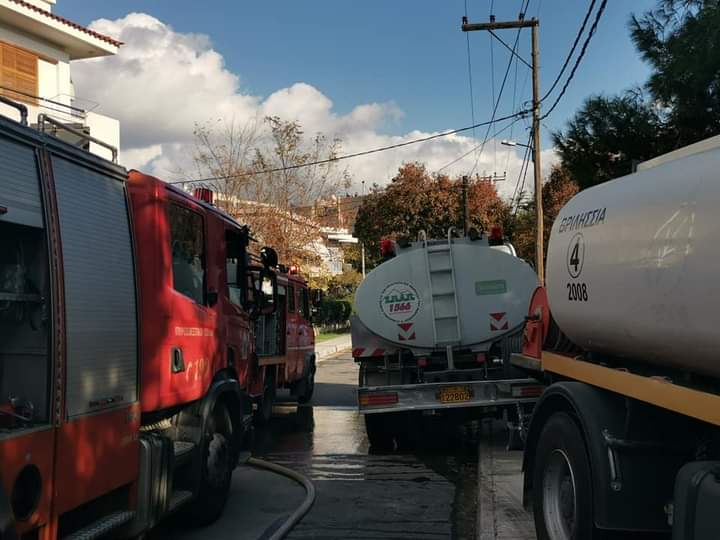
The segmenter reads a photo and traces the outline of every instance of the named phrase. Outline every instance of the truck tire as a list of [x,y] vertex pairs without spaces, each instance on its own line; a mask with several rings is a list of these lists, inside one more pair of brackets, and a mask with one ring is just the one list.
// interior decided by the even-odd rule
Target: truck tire
[[219,400],[215,405],[211,414],[207,421],[205,433],[202,440],[201,467],[201,477],[197,497],[188,507],[190,518],[195,525],[204,526],[214,522],[221,516],[228,498],[233,471],[236,465],[233,461],[233,428],[230,415],[226,406]]
[[364,417],[367,435],[370,446],[373,450],[391,450],[394,448],[395,428],[396,423],[393,415],[389,413],[377,413],[373,414],[365,414]]
[[313,358],[307,373],[299,383],[297,397],[299,403],[306,403],[311,400],[314,392],[316,367],[315,359]]
[[533,506],[536,531],[538,540],[590,540],[597,537],[593,520],[592,495],[592,482],[590,464],[584,439],[580,430],[572,418],[566,412],[557,412],[548,419],[540,435],[535,456],[533,483]]
[[255,424],[259,426],[267,425],[271,419],[272,415],[272,408],[276,398],[276,386],[274,370],[266,368],[265,382],[265,386],[262,397],[258,404],[258,407],[255,414]]

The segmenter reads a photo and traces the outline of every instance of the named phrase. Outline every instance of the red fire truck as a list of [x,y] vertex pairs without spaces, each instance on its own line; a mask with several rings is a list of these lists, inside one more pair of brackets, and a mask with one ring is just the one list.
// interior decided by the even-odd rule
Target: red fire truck
[[[310,397],[314,370],[307,286],[299,276],[277,270],[277,255],[267,247],[253,257],[249,230],[215,207],[157,179],[121,167],[53,137],[42,129],[53,120],[40,116],[38,131],[0,116],[0,537],[83,539],[138,536],[178,508],[198,523],[208,523],[220,516],[228,494],[232,471],[247,446],[254,401],[265,415],[276,385],[291,386],[302,400]],[[24,106],[1,100],[18,109],[26,120]]]
[[314,378],[316,368],[314,346],[315,339],[311,319],[311,300],[308,282],[302,277],[296,266],[287,267],[280,265],[274,275],[275,307],[270,312],[258,318],[256,325],[256,353],[259,359],[258,363],[264,371],[264,383],[263,395],[258,401],[256,419],[261,424],[267,423],[270,418],[277,388],[288,388],[301,404],[311,400],[314,389]]

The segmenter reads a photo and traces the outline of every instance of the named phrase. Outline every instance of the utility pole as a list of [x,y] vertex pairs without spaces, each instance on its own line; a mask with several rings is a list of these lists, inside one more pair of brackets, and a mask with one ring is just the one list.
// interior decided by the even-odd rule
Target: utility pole
[[[495,22],[494,17],[490,23],[469,23],[465,16],[462,20],[462,31],[488,31],[516,56],[519,60],[532,69],[533,87],[533,105],[532,109],[533,123],[533,142],[532,151],[534,166],[534,176],[536,216],[536,269],[540,285],[544,285],[544,225],[542,199],[542,187],[540,153],[540,101],[538,36],[539,20],[535,18],[525,21],[522,13],[517,21]],[[494,31],[504,29],[518,29],[531,27],[532,39],[532,54],[531,65],[501,39]]]
[[534,164],[536,211],[536,268],[540,285],[544,286],[544,221],[542,199],[542,186],[540,154],[540,100],[539,75],[538,24],[531,26],[532,40],[532,66],[533,88],[533,147],[532,151]]

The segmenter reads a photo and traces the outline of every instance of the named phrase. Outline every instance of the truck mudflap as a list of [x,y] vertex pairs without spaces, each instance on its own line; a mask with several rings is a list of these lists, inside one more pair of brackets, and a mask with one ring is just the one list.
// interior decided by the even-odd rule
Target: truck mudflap
[[499,406],[535,402],[543,392],[544,386],[538,383],[534,378],[517,379],[460,381],[432,383],[363,387],[358,387],[358,402],[359,412],[365,414],[407,411],[415,411]]

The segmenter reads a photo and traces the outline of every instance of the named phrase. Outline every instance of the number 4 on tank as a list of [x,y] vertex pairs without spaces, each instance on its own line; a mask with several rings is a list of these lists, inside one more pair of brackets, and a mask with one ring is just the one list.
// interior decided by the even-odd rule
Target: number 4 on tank
[[572,238],[569,244],[567,254],[567,269],[571,277],[576,278],[581,274],[583,268],[585,247],[582,233],[576,233]]

